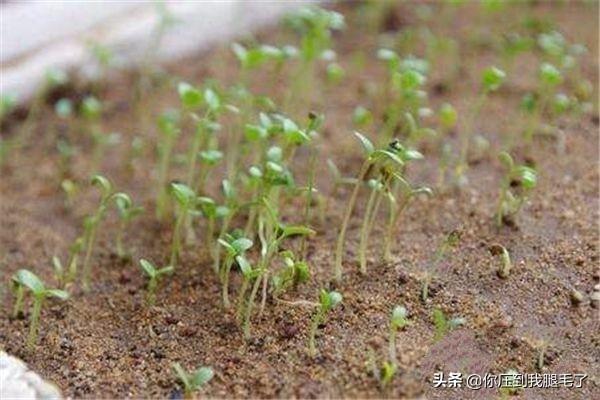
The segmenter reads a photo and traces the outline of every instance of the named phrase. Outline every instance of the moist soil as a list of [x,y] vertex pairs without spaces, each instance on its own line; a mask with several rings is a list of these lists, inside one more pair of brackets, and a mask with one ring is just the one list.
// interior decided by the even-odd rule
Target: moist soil
[[[0,344],[6,351],[21,358],[45,378],[56,383],[66,396],[81,398],[182,397],[181,389],[170,367],[176,361],[188,369],[210,365],[217,375],[199,394],[204,397],[237,398],[382,398],[498,398],[498,391],[431,388],[434,371],[500,374],[512,368],[523,373],[587,373],[582,389],[527,389],[519,396],[535,399],[600,399],[600,327],[598,310],[588,300],[598,279],[598,114],[571,115],[556,122],[567,136],[563,155],[552,138],[537,137],[532,147],[518,146],[512,151],[518,161],[537,166],[540,182],[514,223],[497,229],[492,221],[502,170],[494,155],[520,129],[517,106],[524,93],[535,87],[536,57],[518,57],[505,88],[491,96],[475,126],[490,141],[490,150],[471,155],[467,186],[460,190],[436,190],[435,197],[417,200],[406,210],[394,234],[392,263],[381,263],[382,229],[376,228],[369,251],[368,275],[360,276],[356,259],[364,192],[350,227],[342,283],[331,284],[334,241],[350,191],[343,188],[334,193],[325,162],[317,162],[317,186],[330,200],[324,221],[316,217],[312,223],[318,233],[309,240],[308,260],[312,273],[309,283],[283,295],[284,301],[315,300],[320,287],[336,288],[345,298],[317,330],[318,357],[307,356],[307,336],[312,308],[269,300],[263,313],[252,317],[252,340],[244,341],[233,312],[222,310],[219,280],[213,275],[208,254],[199,246],[186,248],[176,274],[161,284],[156,305],[148,308],[144,301],[144,280],[137,262],[121,260],[114,254],[114,236],[118,223],[113,213],[102,223],[94,256],[92,290],[85,294],[78,285],[71,287],[72,298],[66,302],[47,301],[42,314],[39,344],[35,351],[25,350],[28,318],[11,318],[10,276],[19,268],[28,267],[53,286],[51,256],[65,257],[69,245],[81,231],[82,221],[98,201],[97,192],[89,187],[91,144],[80,135],[70,175],[82,188],[69,208],[60,189],[59,157],[53,140],[69,128],[50,113],[52,101],[64,95],[79,100],[88,88],[81,84],[49,97],[29,142],[2,166],[0,185],[0,246],[3,308],[0,317]],[[585,44],[590,52],[581,58],[581,74],[598,87],[598,3],[535,4],[511,8],[500,14],[487,14],[470,4],[448,17],[438,4],[432,4],[433,19],[420,23],[413,3],[399,5],[385,22],[388,37],[397,30],[428,26],[433,32],[455,38],[461,45],[461,64],[455,79],[447,80],[447,64],[433,65],[427,86],[433,108],[450,101],[463,116],[474,101],[480,70],[499,61],[490,38],[519,24],[526,15],[554,21],[568,40]],[[153,124],[140,124],[131,99],[136,72],[121,72],[100,87],[106,107],[102,123],[103,130],[121,132],[122,142],[106,151],[100,171],[148,211],[129,226],[126,242],[135,261],[142,257],[161,263],[168,260],[172,224],[156,222],[154,212],[156,131]],[[341,85],[314,85],[317,95],[310,108],[326,114],[326,123],[322,133],[322,153],[335,161],[345,176],[357,174],[361,160],[351,121],[352,109],[361,104],[381,114],[384,97],[372,95],[372,87],[386,80],[383,64],[373,57],[379,45],[358,5],[340,5],[349,27],[334,37],[334,47],[348,76]],[[226,43],[196,57],[166,67],[167,76],[199,83],[210,77],[231,85],[239,72]],[[406,306],[411,324],[397,334],[398,375],[385,391],[380,388],[368,367],[369,350],[382,362],[386,354],[389,316],[394,305]],[[430,298],[425,303],[420,300],[421,279],[444,236],[453,230],[460,230],[462,239],[434,272]],[[425,160],[412,164],[407,174],[414,183],[436,186],[439,158],[435,146],[421,145]],[[141,103],[152,119],[165,107],[178,105],[172,84],[157,85]],[[267,68],[252,79],[253,90],[281,98],[288,79]],[[432,313],[437,306],[449,317],[464,317],[467,323],[436,341]],[[507,280],[497,276],[500,259],[491,253],[497,243],[508,248],[514,266]],[[295,38],[282,28],[271,28],[257,34],[257,41],[274,44],[291,43]],[[9,138],[17,133],[23,120],[23,110],[4,124],[2,135]],[[134,134],[145,139],[142,156],[126,162]],[[289,222],[302,213],[303,201],[290,201],[282,211]],[[294,171],[298,178],[307,170],[308,154],[300,151]],[[535,363],[541,343],[547,346],[544,366],[540,371]],[[583,293],[583,301],[575,306],[570,299],[573,289]],[[170,179],[185,177],[183,167],[174,165]],[[447,139],[455,145],[465,118]],[[230,287],[235,296],[241,280],[235,272]],[[222,176],[217,169],[212,194]],[[184,152],[187,138],[183,135],[180,151]]]

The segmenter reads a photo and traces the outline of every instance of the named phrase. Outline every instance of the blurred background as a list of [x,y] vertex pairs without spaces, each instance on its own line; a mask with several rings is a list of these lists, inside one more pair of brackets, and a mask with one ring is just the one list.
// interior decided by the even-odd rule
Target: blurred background
[[105,1],[16,1],[0,2],[0,93],[16,96],[18,102],[22,103],[31,97],[49,69],[76,69],[91,78],[98,74],[102,64],[110,54],[112,66],[125,67],[142,63],[151,56],[156,61],[173,61],[207,48],[213,43],[229,39],[233,36],[242,35],[263,26],[275,23],[282,14],[309,2],[309,0],[277,1],[197,1],[191,0]]

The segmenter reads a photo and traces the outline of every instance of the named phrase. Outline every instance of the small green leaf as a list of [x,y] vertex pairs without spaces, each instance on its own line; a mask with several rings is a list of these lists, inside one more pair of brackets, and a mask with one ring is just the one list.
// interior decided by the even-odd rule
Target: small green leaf
[[180,100],[185,107],[192,109],[199,107],[203,101],[203,96],[201,92],[196,88],[189,84],[185,82],[180,82],[178,86],[178,92]]
[[24,269],[19,269],[16,273],[13,279],[18,283],[30,289],[36,297],[43,294],[46,289],[42,281],[33,273],[28,270]]
[[506,77],[505,72],[497,68],[492,66],[485,69],[482,76],[482,84],[484,91],[489,92],[495,91],[499,89]]
[[299,235],[300,236],[307,236],[317,234],[315,233],[317,232],[312,229],[305,226],[301,226],[298,225],[294,226],[287,226],[283,227],[282,231],[284,231],[282,233],[284,237],[295,236]]
[[354,135],[359,139],[364,149],[368,156],[370,156],[375,150],[374,146],[370,140],[360,133],[356,131],[354,131]]
[[50,289],[45,292],[47,298],[48,297],[55,297],[60,299],[61,300],[67,300],[69,297],[69,293],[63,290],[55,289]]
[[204,91],[204,100],[208,106],[211,111],[215,112],[219,110],[221,106],[221,101],[219,97],[216,93],[216,92],[209,88]]
[[100,186],[104,196],[108,196],[112,191],[112,185],[108,179],[101,175],[94,175],[91,180],[91,184],[93,185]]
[[235,257],[235,259],[243,275],[247,278],[251,276],[252,272],[252,268],[250,264],[246,258],[240,255],[239,255]]
[[247,250],[252,247],[253,243],[250,239],[244,238],[243,237],[235,240],[231,243],[232,246],[238,254],[243,252]]
[[207,383],[213,378],[214,374],[213,370],[208,367],[202,367],[196,370],[191,378],[191,383],[195,389],[199,389]]
[[328,293],[329,303],[329,309],[333,308],[342,302],[343,297],[342,296],[339,292],[336,291],[332,291]]
[[207,164],[212,166],[217,164],[223,158],[223,154],[221,151],[217,150],[208,150],[204,151],[200,151],[200,157],[203,162]]
[[178,203],[182,206],[186,207],[190,205],[196,196],[193,190],[188,186],[184,184],[180,183],[171,183],[171,192],[175,198]]
[[173,266],[166,266],[168,267],[164,267],[158,270],[157,269],[156,275],[158,276],[163,275],[167,275],[172,274],[175,270]]
[[140,265],[143,271],[151,278],[156,276],[157,274],[156,267],[149,261],[145,259],[140,259]]

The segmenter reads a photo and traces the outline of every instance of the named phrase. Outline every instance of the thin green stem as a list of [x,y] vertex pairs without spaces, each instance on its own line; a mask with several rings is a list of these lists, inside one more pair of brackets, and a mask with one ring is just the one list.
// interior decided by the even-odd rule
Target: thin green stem
[[34,346],[37,340],[37,334],[39,322],[43,300],[43,295],[39,296],[34,296],[31,316],[30,317],[30,326],[28,338],[27,342],[27,346],[30,350]]
[[346,231],[352,214],[359,190],[368,170],[371,164],[369,160],[366,160],[361,167],[357,180],[349,201],[347,205],[343,221],[341,226],[336,245],[335,253],[334,276],[334,280],[340,281],[342,277],[343,261],[343,254]]

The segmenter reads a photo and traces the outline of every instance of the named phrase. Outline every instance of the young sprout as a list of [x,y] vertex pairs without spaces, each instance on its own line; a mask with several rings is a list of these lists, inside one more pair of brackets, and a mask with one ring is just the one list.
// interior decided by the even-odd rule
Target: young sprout
[[197,197],[194,191],[187,185],[180,183],[171,183],[170,188],[170,192],[177,205],[177,215],[173,233],[170,261],[170,266],[176,267],[178,262],[182,247],[181,240],[181,236],[185,221],[186,221],[189,215],[197,215],[196,207],[197,203]]
[[287,250],[280,253],[283,258],[284,266],[272,279],[273,293],[274,296],[278,296],[287,290],[291,287],[295,288],[300,284],[308,281],[310,274],[308,264],[304,261],[296,260],[292,251]]
[[497,227],[501,227],[503,223],[511,223],[513,217],[517,214],[524,203],[527,199],[529,192],[537,185],[537,173],[533,168],[523,165],[516,165],[508,152],[500,152],[499,159],[505,169],[505,173],[500,185],[500,190],[498,203],[495,218]]
[[59,164],[59,177],[66,179],[70,176],[72,176],[72,170],[71,172],[73,157],[76,153],[76,150],[66,138],[59,138],[56,142],[56,148],[58,152],[60,157]]
[[52,260],[54,276],[55,279],[59,288],[64,288],[66,284],[67,277],[67,273],[59,257],[53,255]]
[[251,282],[255,279],[259,277],[264,271],[257,269],[253,269],[250,263],[244,255],[239,255],[235,257],[235,260],[240,269],[242,273],[242,284],[238,294],[237,303],[236,318],[238,322],[242,322],[243,313],[245,304],[244,303],[244,298],[246,294]]
[[22,124],[20,130],[15,137],[17,141],[17,146],[20,146],[28,140],[39,122],[39,118],[43,108],[46,98],[51,91],[58,87],[66,85],[68,82],[68,76],[63,70],[51,68],[45,72],[45,82],[40,87],[34,97],[31,105],[28,110],[26,118]]
[[335,291],[328,292],[322,288],[319,297],[319,302],[317,310],[313,316],[311,322],[309,336],[309,353],[311,357],[315,357],[317,352],[315,341],[315,337],[318,327],[323,323],[328,312],[342,302],[342,295]]
[[402,117],[408,113],[413,115],[417,115],[427,96],[423,88],[427,80],[426,75],[429,69],[427,61],[410,56],[402,60],[397,53],[388,49],[379,49],[377,57],[386,63],[389,83],[386,86],[388,100],[388,105],[385,111],[385,124],[382,130],[382,139],[387,142],[393,138],[397,129],[402,122]]
[[193,399],[193,393],[200,390],[204,386],[213,378],[214,374],[213,370],[209,367],[201,367],[191,373],[186,372],[179,363],[173,363],[172,367],[176,376],[181,382],[183,385],[185,399]]
[[504,70],[509,74],[512,72],[515,60],[519,54],[525,53],[531,50],[535,44],[535,40],[532,38],[527,36],[523,36],[515,32],[509,32],[502,36],[502,41],[501,46]]
[[134,205],[130,197],[124,194],[123,195],[115,198],[118,214],[120,220],[118,230],[116,236],[116,243],[117,255],[123,259],[128,257],[128,253],[123,244],[123,237],[125,234],[127,227],[135,217],[140,215],[144,211],[143,207]]
[[396,340],[397,332],[411,323],[407,319],[407,310],[402,306],[395,306],[392,312],[390,320],[389,329],[388,354],[388,358],[379,366],[372,348],[370,351],[370,362],[373,374],[380,383],[381,389],[385,389],[392,381],[397,371],[398,367],[396,353]]
[[46,288],[42,281],[33,273],[25,269],[19,269],[13,277],[13,282],[17,287],[17,301],[15,305],[15,315],[22,311],[22,305],[24,293],[22,289],[26,288],[30,291],[33,297],[33,303],[30,317],[29,332],[27,343],[27,347],[31,349],[36,344],[38,333],[38,328],[41,311],[44,300],[49,297],[55,297],[64,300],[69,299],[69,294],[63,290]]
[[170,110],[161,114],[158,120],[159,136],[158,147],[159,165],[157,185],[156,215],[159,220],[163,219],[166,212],[168,197],[168,187],[167,182],[173,149],[176,140],[180,132],[178,125],[179,121],[179,113],[174,110]]
[[296,236],[301,236],[314,235],[315,231],[307,227],[299,225],[292,225],[286,226],[279,221],[277,212],[269,200],[265,196],[261,200],[261,206],[259,210],[257,235],[260,241],[260,256],[257,267],[257,272],[258,276],[255,280],[253,286],[246,304],[246,308],[244,313],[243,330],[245,338],[250,338],[250,319],[254,302],[256,297],[261,283],[263,284],[261,307],[261,311],[264,309],[267,295],[269,267],[273,258],[279,251],[281,243],[288,238]]
[[524,134],[526,143],[530,144],[533,137],[540,128],[542,115],[547,112],[551,114],[559,114],[565,111],[567,107],[562,107],[565,105],[563,99],[559,97],[558,104],[556,101],[556,89],[564,80],[562,74],[558,68],[549,63],[542,63],[539,68],[538,73],[538,86],[536,95],[530,93],[526,94],[521,103],[521,107],[529,116]]
[[[355,131],[356,137],[360,140],[367,155],[356,180],[355,186],[348,203],[336,244],[335,257],[335,268],[334,272],[336,281],[341,279],[342,271],[343,252],[346,230],[355,205],[359,189],[366,175],[370,170],[377,171],[377,177],[369,181],[371,190],[361,230],[359,250],[360,269],[361,273],[366,274],[366,250],[369,236],[374,224],[381,199],[387,197],[390,204],[390,210],[384,245],[384,258],[388,261],[391,256],[391,241],[394,227],[401,212],[407,205],[412,197],[421,193],[431,193],[431,189],[425,188],[414,189],[403,176],[403,168],[408,161],[423,158],[419,152],[404,147],[397,140],[391,141],[387,147],[377,150],[368,138]],[[401,188],[404,195],[402,204],[398,206],[397,201],[398,192]]]
[[433,278],[439,267],[439,263],[444,260],[448,252],[459,244],[461,234],[458,230],[453,230],[446,236],[433,257],[433,260],[429,263],[422,279],[421,300],[425,303],[429,297],[429,287]]
[[345,25],[343,15],[334,11],[330,11],[319,7],[306,7],[289,17],[287,22],[291,28],[301,36],[300,55],[301,62],[297,72],[293,75],[294,79],[291,85],[284,103],[284,109],[289,109],[290,102],[293,96],[298,99],[299,103],[305,106],[312,101],[313,92],[315,81],[315,75],[316,61],[326,55],[330,50],[332,31],[337,30],[341,30]]
[[354,110],[352,120],[353,124],[357,127],[365,127],[372,123],[373,119],[373,115],[369,110],[362,106],[357,106]]
[[345,75],[345,71],[338,63],[332,62],[327,66],[326,71],[327,80],[329,84],[335,85],[340,84],[343,79]]
[[485,69],[482,74],[481,81],[481,87],[478,99],[476,101],[460,136],[460,151],[459,158],[455,170],[455,177],[456,183],[460,186],[466,182],[465,173],[468,167],[467,156],[468,158],[469,145],[473,136],[474,132],[472,131],[474,122],[479,118],[479,115],[489,95],[490,94],[497,91],[502,85],[506,78],[505,72],[493,66]]
[[410,324],[407,318],[407,311],[405,307],[401,306],[396,306],[393,310],[391,315],[389,329],[389,359],[391,364],[395,365],[397,364],[396,353],[396,340],[397,332],[405,327]]
[[[229,279],[230,271],[234,261],[239,261],[240,258],[244,258],[244,253],[252,247],[253,243],[250,239],[242,236],[236,235],[225,234],[223,238],[218,238],[218,243],[225,248],[226,254],[225,260],[220,272],[220,276],[222,285],[222,299],[224,308],[229,308],[230,304],[229,297]],[[245,263],[244,267],[249,267]]]
[[61,187],[66,197],[65,201],[65,205],[68,209],[72,207],[74,203],[74,199],[78,191],[78,187],[76,183],[73,181],[69,179],[64,179],[61,183]]
[[174,272],[174,268],[171,266],[167,266],[162,268],[158,268],[151,262],[145,259],[140,259],[139,261],[141,269],[142,269],[148,278],[147,290],[148,290],[147,298],[147,302],[150,306],[154,305],[156,297],[156,289],[163,275],[167,275]]
[[90,262],[97,234],[97,230],[101,221],[105,214],[111,201],[120,198],[130,202],[129,196],[123,193],[115,193],[112,185],[103,175],[94,175],[91,180],[91,184],[100,188],[101,195],[99,204],[94,214],[85,218],[84,223],[84,232],[85,254],[83,264],[83,286],[85,290],[89,289],[91,270]]
[[495,245],[490,246],[490,253],[495,256],[500,256],[501,260],[501,264],[498,269],[497,273],[500,278],[505,279],[509,276],[512,268],[512,264],[509,252],[504,246],[497,244],[493,244]]
[[432,318],[435,328],[435,333],[434,340],[437,341],[441,339],[448,333],[453,329],[454,329],[465,324],[466,322],[465,318],[460,317],[449,319],[448,320],[444,313],[440,308],[435,308],[433,311]]
[[396,154],[388,149],[376,149],[369,139],[355,131],[355,136],[359,139],[366,153],[366,157],[360,169],[351,195],[346,208],[336,244],[335,255],[334,276],[337,281],[341,280],[342,274],[343,253],[345,240],[346,231],[354,208],[360,187],[368,172],[377,162],[384,162],[388,161],[393,165],[401,166],[405,164]]

